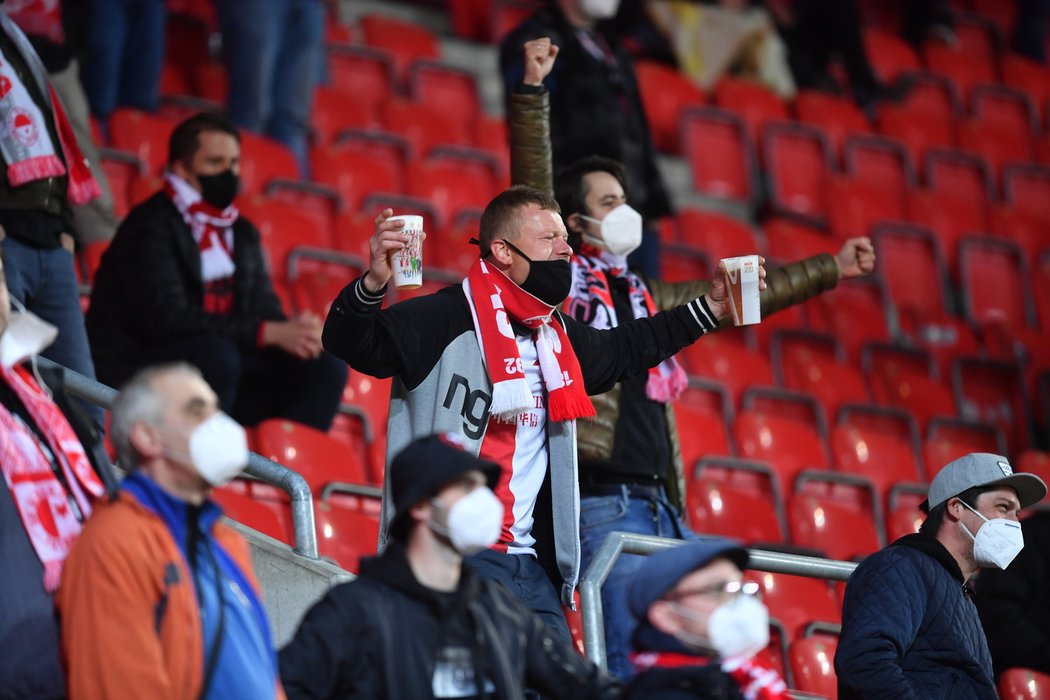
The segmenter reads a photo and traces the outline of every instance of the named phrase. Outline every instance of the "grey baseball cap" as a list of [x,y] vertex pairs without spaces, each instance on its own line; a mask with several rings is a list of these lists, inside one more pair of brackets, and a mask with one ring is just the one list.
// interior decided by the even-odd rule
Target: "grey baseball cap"
[[933,479],[928,492],[928,507],[931,509],[971,488],[981,486],[1006,486],[1015,489],[1022,509],[1040,502],[1048,494],[1046,485],[1037,475],[1026,473],[1015,473],[1005,456],[988,453],[970,453],[945,465]]

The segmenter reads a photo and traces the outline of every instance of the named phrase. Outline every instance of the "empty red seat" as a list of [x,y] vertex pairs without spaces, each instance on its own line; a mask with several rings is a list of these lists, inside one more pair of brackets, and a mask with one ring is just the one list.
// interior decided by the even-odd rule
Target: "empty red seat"
[[225,516],[274,539],[287,543],[292,543],[293,537],[289,521],[283,521],[276,511],[271,507],[235,490],[235,487],[228,486],[212,490],[211,497],[222,509]]
[[687,473],[691,474],[694,466],[703,458],[709,456],[723,456],[732,455],[733,451],[730,445],[729,426],[724,414],[702,407],[674,402],[675,419],[683,464]]
[[1016,470],[1032,473],[1038,476],[1044,480],[1050,482],[1050,453],[1036,450],[1024,450],[1015,458]]
[[876,486],[884,502],[894,486],[900,483],[917,483],[921,480],[912,443],[898,435],[848,424],[835,426],[832,433],[832,448],[840,471],[866,478]]
[[789,501],[788,512],[789,526],[794,544],[821,550],[831,558],[841,560],[850,560],[867,555],[880,549],[880,540],[870,516],[853,506],[825,499],[806,493],[793,494]]
[[335,188],[315,182],[279,179],[270,182],[265,191],[265,195],[269,200],[282,202],[293,206],[301,213],[311,218],[316,229],[323,232],[324,239],[329,243],[336,241],[334,229],[336,219],[345,206],[344,202]]
[[767,572],[747,571],[744,578],[756,580],[759,584],[763,601],[769,609],[770,616],[780,622],[791,641],[803,638],[807,626],[815,622],[833,625],[839,624],[841,620],[841,612],[839,602],[827,580],[802,576]]
[[755,191],[756,161],[754,145],[745,123],[741,117],[726,110],[708,107],[686,109],[682,114],[680,126],[681,144],[692,171],[694,189],[703,194],[726,199],[746,202],[752,199]]
[[1018,210],[1039,218],[1045,221],[1050,220],[1050,167],[1034,165],[1013,165],[1004,168],[1002,174],[1004,199]]
[[864,29],[863,34],[865,52],[875,72],[882,81],[891,81],[902,73],[918,69],[920,65],[918,56],[910,45],[897,36],[886,32],[873,29]]
[[432,228],[442,229],[449,225],[461,213],[468,209],[483,210],[490,200],[496,193],[492,176],[468,169],[455,162],[428,161],[415,164],[410,170],[409,185],[409,194],[429,201],[439,213],[439,220],[431,223]]
[[963,237],[988,230],[987,207],[984,200],[980,198],[961,196],[945,190],[932,190],[920,189],[908,193],[906,200],[908,219],[914,223],[924,227],[935,235],[944,259],[945,267],[952,273],[958,269],[958,254],[959,244]]
[[947,148],[935,148],[927,152],[923,165],[924,177],[928,187],[931,191],[950,196],[954,199],[974,202],[986,209],[995,198],[995,179],[987,161],[979,153]]
[[834,667],[834,660],[837,644],[833,639],[825,636],[796,639],[791,645],[789,651],[789,661],[793,675],[795,688],[801,691],[828,698],[837,698],[837,679]]
[[924,318],[940,319],[947,315],[947,274],[940,247],[930,231],[921,227],[898,224],[885,224],[876,228],[872,236],[879,264],[875,270],[899,314],[914,313]]
[[713,91],[713,100],[715,104],[740,116],[748,126],[751,135],[757,138],[762,128],[767,122],[776,120],[785,121],[790,119],[786,103],[772,90],[752,81],[729,77],[725,77],[718,82]]
[[420,109],[418,105],[408,101],[395,99],[388,102],[381,107],[380,113],[386,129],[404,137],[409,145],[409,155],[412,159],[426,157],[434,147],[442,144],[473,145],[469,125],[443,113]]
[[1008,163],[1033,161],[1036,157],[1032,137],[1029,131],[1018,131],[995,123],[968,119],[957,122],[956,127],[959,147],[980,153],[991,166],[1000,170]]
[[872,127],[866,116],[853,101],[824,92],[813,90],[802,90],[796,95],[794,103],[795,113],[801,122],[820,127],[829,139],[837,154],[842,154],[843,143],[848,136],[870,132]]
[[377,548],[379,532],[379,518],[356,510],[343,507],[335,500],[315,501],[315,522],[318,534],[318,547],[320,555],[332,558],[343,568],[353,573],[359,573],[360,558],[375,555]]
[[388,416],[391,385],[392,380],[388,378],[380,379],[355,371],[350,371],[343,397],[343,402],[361,408],[368,418],[373,435],[385,435]]
[[[871,134],[849,136],[844,143],[844,171],[855,181],[863,183],[867,186],[885,191],[888,196],[892,196],[899,202],[903,202],[906,192],[915,187],[917,181],[914,164],[907,148],[903,143],[892,138]],[[888,212],[885,217],[890,219],[893,212]]]
[[[835,289],[824,293],[808,301],[806,307],[810,327],[814,330],[832,335],[842,343],[850,359],[855,362],[860,356],[861,349],[865,343],[890,340],[890,332],[886,320],[884,290],[878,283],[866,278],[840,282]],[[858,323],[858,319],[864,319],[864,323]]]
[[[967,236],[959,245],[959,278],[962,288],[967,316],[976,323],[1001,323],[1011,328],[1020,329],[1034,327],[1035,315],[1030,294],[1031,287],[1026,256],[1023,250],[1017,243],[997,237],[985,236]],[[994,280],[994,284],[989,284],[989,280]]]
[[754,254],[763,252],[750,226],[739,219],[716,212],[690,208],[686,208],[679,211],[676,218],[680,240],[684,243],[701,249],[713,260],[736,256]]
[[299,179],[299,168],[294,156],[288,148],[279,142],[244,131],[241,135],[241,166],[240,175],[242,192],[248,194],[262,192],[271,180],[283,178],[292,179]]
[[952,380],[960,417],[996,427],[1006,440],[1008,454],[1014,454],[1030,446],[1029,426],[1031,417],[1025,397],[1024,378],[1020,368],[1014,363],[986,360],[975,358],[960,358],[955,364]]
[[921,350],[874,344],[865,348],[863,365],[873,396],[878,404],[897,408],[910,412],[917,420],[921,429],[925,429],[930,420],[938,416],[954,416],[956,412],[954,399],[947,387],[936,378],[936,371],[931,354]]
[[[902,494],[892,494],[886,517],[887,542],[894,542],[901,537],[917,533],[927,517],[919,505],[927,499],[927,492],[924,488],[915,491]],[[901,496],[895,499],[894,495]]]
[[771,257],[784,261],[794,261],[823,253],[834,252],[841,243],[819,228],[783,218],[774,217],[765,220],[762,224],[768,245],[768,252]]
[[826,179],[824,185],[825,195],[828,206],[828,227],[839,241],[860,236],[870,236],[874,227],[881,222],[902,220],[904,211],[903,203],[897,193],[880,185],[857,181],[843,176],[834,176]]
[[930,40],[923,47],[924,62],[930,71],[948,77],[961,93],[969,93],[974,86],[981,83],[994,83],[997,79],[993,65],[982,57],[964,49],[962,46],[952,47],[941,41]]
[[762,158],[769,181],[771,203],[775,211],[823,221],[829,204],[825,201],[824,178],[835,168],[830,144],[822,132],[816,128],[792,122],[766,121],[762,128]]
[[869,401],[868,391],[863,377],[859,371],[845,363],[845,352],[833,337],[802,331],[782,330],[773,335],[773,356],[785,386],[796,391],[807,393],[817,398],[821,403],[829,420],[834,420],[840,407],[846,403],[865,403]]
[[403,191],[404,173],[404,153],[407,146],[403,140],[393,135],[370,135],[367,140],[345,140],[338,144],[313,150],[312,158],[313,177],[316,181],[333,187],[345,203],[355,209],[360,207],[367,196],[375,192],[397,193]]
[[99,148],[99,155],[102,169],[112,192],[114,211],[118,219],[126,216],[131,207],[129,199],[130,185],[133,180],[144,173],[146,166],[134,153],[113,149]]
[[114,148],[135,154],[148,168],[150,173],[160,173],[167,164],[169,136],[178,122],[131,108],[118,108],[110,115],[108,123],[110,145]]
[[475,77],[473,73],[428,59],[419,59],[411,65],[409,75],[409,87],[411,98],[421,109],[448,117],[460,124],[470,127],[480,114],[480,100]]
[[739,454],[746,459],[759,460],[773,465],[785,490],[793,489],[796,476],[804,469],[824,469],[828,467],[824,445],[816,428],[788,418],[751,411],[743,411],[737,416],[734,431]]
[[374,106],[354,96],[327,86],[319,86],[315,94],[314,108],[311,114],[311,125],[317,137],[317,144],[328,144],[335,140],[339,133],[346,129],[367,129],[378,125]]
[[1000,58],[1000,65],[1005,83],[1018,89],[1025,93],[1038,105],[1045,105],[1050,97],[1050,69],[1034,61],[1014,53],[1007,53]]
[[331,90],[355,100],[362,108],[374,113],[379,106],[389,100],[396,92],[394,60],[390,53],[382,49],[363,46],[334,45],[330,47],[328,53],[328,64]]
[[1003,671],[998,680],[998,686],[1001,697],[1005,700],[1045,700],[1050,697],[1050,675],[1022,668],[1015,668]]
[[289,270],[298,264],[291,258],[293,251],[299,248],[323,249],[328,245],[327,232],[318,229],[315,219],[301,212],[297,207],[278,201],[266,200],[256,196],[239,202],[242,211],[256,226],[260,234],[265,255],[269,262],[269,267],[274,283],[282,285],[287,282]]
[[988,18],[975,12],[955,11],[952,15],[953,28],[959,44],[958,48],[969,56],[986,64],[994,71],[999,55],[1002,36],[993,22]]
[[925,458],[928,475],[931,481],[947,463],[972,452],[982,452],[998,454],[1006,454],[1005,442],[997,429],[988,425],[959,419],[935,418],[930,422],[925,449]]
[[697,533],[737,538],[747,543],[764,542],[783,542],[785,538],[775,509],[771,508],[768,497],[764,494],[747,488],[742,488],[710,479],[700,478],[689,482],[687,494],[687,515],[691,528]]
[[971,93],[971,112],[975,118],[982,122],[1007,130],[1030,136],[1039,133],[1039,117],[1031,99],[1024,91],[996,84],[976,86]]
[[703,251],[695,247],[682,244],[666,244],[661,247],[660,268],[660,278],[667,282],[680,282],[702,280],[708,279],[712,266],[710,260]]
[[383,15],[369,14],[359,20],[360,26],[365,43],[370,46],[383,49],[392,57],[395,74],[398,80],[404,80],[408,73],[409,66],[419,58],[437,58],[441,55],[437,37],[431,30],[420,25]]
[[774,380],[772,370],[766,357],[749,349],[738,339],[732,339],[732,333],[710,334],[683,349],[678,358],[683,358],[687,369],[691,374],[716,380],[727,387],[736,402],[738,401],[744,389],[754,384],[771,385]]
[[313,428],[283,419],[270,419],[262,422],[255,428],[255,448],[261,455],[278,462],[300,473],[317,493],[329,482],[367,483],[368,479],[362,459],[365,455],[356,454],[342,443]]
[[323,318],[327,317],[331,305],[343,288],[351,281],[365,272],[366,268],[364,262],[360,265],[329,263],[299,272],[289,282],[291,298],[295,312],[309,311]]
[[680,149],[679,140],[679,120],[681,109],[704,104],[706,100],[703,91],[677,69],[658,62],[641,60],[635,66],[636,76],[642,102],[652,133],[653,143],[658,150],[668,153],[678,153]]

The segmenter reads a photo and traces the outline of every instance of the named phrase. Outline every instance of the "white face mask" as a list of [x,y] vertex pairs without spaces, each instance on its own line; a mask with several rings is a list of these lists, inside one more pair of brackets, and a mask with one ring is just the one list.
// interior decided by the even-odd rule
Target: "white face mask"
[[[739,595],[733,601],[719,605],[707,618],[708,634],[707,638],[680,630],[675,636],[686,646],[701,651],[712,650],[724,659],[749,659],[767,646],[769,642],[769,619],[768,610],[761,601],[749,595]],[[706,616],[678,603],[673,603],[678,613],[683,617],[700,622]]]
[[245,429],[224,412],[218,412],[196,426],[190,434],[188,444],[190,461],[203,479],[214,487],[222,486],[237,476],[248,464],[250,454]]
[[621,0],[581,0],[580,7],[583,13],[592,19],[598,20],[609,19],[616,15]]
[[973,552],[974,560],[980,567],[1005,569],[1023,548],[1024,542],[1020,523],[1012,520],[1001,518],[988,519],[960,499],[961,503],[985,521],[974,537],[960,519],[958,523],[961,528],[974,543]]
[[[504,511],[503,504],[488,487],[479,486],[455,502],[447,511],[446,525],[442,526],[431,520],[428,526],[434,531],[448,538],[455,550],[465,556],[476,553],[496,543],[502,531]],[[445,508],[438,498],[432,502],[439,508]]]
[[11,312],[7,326],[0,338],[0,362],[6,370],[34,356],[38,354],[53,343],[58,334],[57,327],[41,319],[31,312],[23,310]]
[[638,248],[642,240],[643,231],[641,214],[626,204],[621,204],[609,212],[604,219],[599,220],[580,214],[583,219],[599,225],[601,232],[601,239],[583,233],[582,238],[595,245],[606,249],[612,254],[625,257]]

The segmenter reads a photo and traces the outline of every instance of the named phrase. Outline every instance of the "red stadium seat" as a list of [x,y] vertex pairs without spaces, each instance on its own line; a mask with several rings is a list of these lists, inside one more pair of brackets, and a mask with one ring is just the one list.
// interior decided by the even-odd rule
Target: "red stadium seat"
[[1050,248],[1050,225],[1047,221],[1032,213],[1021,210],[1009,205],[997,205],[990,209],[990,226],[989,231],[995,236],[1014,241],[1022,247],[1031,263],[1037,267],[1040,256],[1043,250]]
[[265,195],[269,200],[282,202],[293,206],[301,213],[311,218],[316,229],[324,232],[324,238],[329,244],[335,240],[335,221],[345,205],[335,188],[309,181],[276,179],[271,181],[265,190]]
[[837,698],[837,679],[834,667],[834,657],[838,644],[832,639],[820,637],[809,637],[796,640],[791,644],[789,651],[789,661],[793,674],[796,689],[807,693],[832,699]]
[[682,458],[687,473],[691,473],[693,467],[701,459],[708,456],[725,456],[733,454],[729,434],[729,425],[725,412],[717,412],[708,408],[683,403],[676,401],[673,405]]
[[[903,202],[906,192],[915,187],[917,181],[914,164],[905,145],[895,139],[871,134],[850,136],[844,143],[844,171],[854,180],[874,188],[886,191],[887,195],[894,197],[899,202]],[[884,216],[891,218],[892,211]]]
[[472,125],[481,113],[477,84],[473,73],[428,59],[419,59],[411,65],[409,73],[409,90],[413,102],[426,111],[443,115],[468,128]]
[[875,229],[872,234],[878,261],[876,272],[887,293],[889,299],[900,315],[913,313],[924,319],[941,319],[947,315],[947,275],[942,253],[933,235],[928,229],[900,224],[883,224]]
[[270,537],[286,543],[291,543],[293,539],[290,522],[282,520],[277,511],[269,506],[235,490],[230,485],[212,490],[211,498],[220,506],[227,517]]
[[348,206],[355,209],[360,207],[368,195],[377,192],[397,193],[403,191],[405,158],[408,145],[396,135],[372,134],[343,140],[338,144],[314,150],[312,156],[313,177],[316,181],[333,187]]
[[1002,70],[1004,82],[1028,95],[1033,102],[1038,105],[1046,105],[1050,97],[1050,69],[1018,54],[1010,53],[1003,55],[1000,59],[1000,66]]
[[383,15],[369,14],[360,18],[359,22],[364,40],[367,45],[385,50],[392,57],[395,75],[398,80],[404,80],[407,76],[410,65],[420,58],[437,58],[441,55],[437,37],[431,30],[420,25]]
[[338,500],[328,500],[316,501],[315,518],[318,535],[318,547],[320,555],[332,558],[343,568],[353,573],[359,573],[360,560],[362,557],[375,555],[379,536],[379,522],[378,518],[359,511],[341,506]]
[[849,560],[867,555],[880,549],[880,539],[870,515],[850,505],[804,493],[793,494],[789,501],[788,512],[789,526],[794,544],[820,550],[832,559]]
[[835,338],[807,331],[781,330],[773,335],[772,353],[775,367],[779,372],[785,386],[791,389],[812,395],[823,405],[826,417],[833,420],[844,403],[867,403],[869,399],[868,391],[862,374],[851,366],[844,363],[845,352]]
[[865,52],[869,59],[876,74],[881,80],[889,82],[904,72],[913,71],[920,68],[919,58],[912,47],[900,38],[889,33],[871,29],[864,29],[863,34]]
[[953,369],[952,382],[959,414],[962,418],[996,427],[1006,439],[1008,454],[1014,454],[1030,446],[1029,426],[1031,418],[1025,396],[1023,375],[1019,366],[1013,363],[993,361],[974,358],[959,358]]
[[1028,93],[1018,89],[995,84],[996,85],[979,85],[971,92],[971,112],[975,118],[984,123],[993,125],[1002,129],[1030,136],[1039,133],[1039,115]]
[[770,616],[778,620],[791,640],[798,640],[803,638],[806,627],[814,622],[836,625],[841,621],[840,605],[832,588],[826,580],[801,576],[757,571],[746,571],[745,579],[753,579],[759,583],[763,601],[769,609]]
[[380,379],[355,371],[350,371],[343,397],[343,402],[350,405],[356,406],[363,410],[369,421],[371,430],[374,435],[385,435],[388,416],[391,387],[391,378]]
[[[1032,280],[1032,290],[1050,289],[1050,247],[1046,247],[1035,262]],[[1038,322],[1041,329],[1045,332],[1050,331],[1050,295],[1044,294],[1034,294],[1037,301]]]
[[842,343],[851,361],[858,360],[863,345],[870,342],[890,341],[890,334],[885,315],[886,302],[882,287],[875,282],[866,278],[839,282],[835,289],[824,293],[808,301],[806,305],[808,319],[812,330],[830,334]]
[[676,218],[680,239],[683,243],[701,249],[713,260],[729,257],[759,253],[763,252],[750,226],[739,219],[713,211],[686,208],[679,211]]
[[119,219],[125,217],[132,206],[129,200],[130,184],[135,178],[143,175],[147,167],[134,153],[105,148],[99,148],[99,155],[102,169],[111,190],[113,198],[114,212]]
[[884,503],[887,499],[893,487],[901,483],[919,483],[921,479],[917,467],[913,443],[894,434],[848,425],[838,425],[832,431],[832,445],[838,469],[843,472],[863,477],[872,482],[878,490]]
[[394,59],[387,51],[378,48],[362,46],[335,45],[328,48],[328,64],[330,79],[329,90],[352,99],[363,109],[374,114],[380,105],[391,99],[396,92]]
[[1050,220],[1050,167],[1031,165],[1015,165],[1004,168],[1002,174],[1004,199],[1018,210],[1039,218],[1045,221]]
[[289,281],[292,304],[296,312],[309,311],[323,318],[327,317],[332,303],[347,284],[358,276],[365,273],[367,269],[363,262],[359,265],[330,263],[299,272]]
[[483,210],[493,196],[497,193],[492,176],[468,169],[455,162],[430,161],[418,163],[411,168],[411,175],[409,179],[409,194],[430,201],[439,214],[439,220],[431,223],[432,227],[441,230],[451,224],[456,217],[467,210]]
[[962,286],[966,315],[977,324],[993,322],[1003,324],[1010,328],[1019,329],[1035,327],[1035,313],[1030,294],[1031,286],[1026,256],[1022,248],[1012,241],[990,236],[967,236],[959,245],[959,279]]
[[774,217],[764,221],[763,226],[768,244],[768,252],[771,257],[784,261],[793,261],[832,251],[841,243],[820,229],[783,218]]
[[109,116],[109,141],[113,148],[135,154],[147,166],[150,173],[159,174],[166,166],[168,151],[168,139],[177,122],[130,108],[118,108]]
[[954,124],[946,128],[942,116],[911,112],[901,105],[882,105],[879,110],[876,119],[879,132],[904,144],[913,162],[920,162],[928,150],[935,147],[955,146]]
[[861,182],[840,176],[833,176],[824,181],[825,196],[828,206],[828,227],[839,241],[854,237],[871,235],[873,227],[882,222],[904,219],[904,209],[903,202],[893,190],[866,182]]
[[663,153],[680,153],[679,134],[679,119],[681,110],[688,107],[702,105],[706,102],[703,91],[695,84],[675,68],[657,62],[641,60],[635,66],[637,80],[641,98],[650,125],[654,146]]
[[1016,470],[1032,473],[1038,476],[1047,482],[1050,482],[1050,452],[1045,452],[1034,450],[1023,450],[1016,458]]
[[1002,436],[996,428],[982,423],[976,423],[959,419],[935,418],[930,422],[925,449],[925,459],[928,470],[928,476],[932,480],[943,466],[956,459],[972,452],[984,452],[998,454],[1006,454],[1006,445]]
[[992,167],[1000,170],[1009,163],[1033,161],[1036,156],[1033,139],[1029,131],[1018,131],[993,123],[968,119],[957,122],[956,126],[959,147],[977,152],[986,159]]
[[995,179],[987,161],[978,154],[972,152],[946,148],[936,148],[927,152],[923,165],[924,177],[929,189],[934,192],[949,196],[956,200],[975,202],[986,209],[995,198]]
[[318,229],[315,219],[301,212],[297,207],[279,201],[267,200],[257,197],[244,198],[238,202],[242,211],[258,228],[263,245],[264,253],[268,260],[271,276],[277,284],[286,282],[290,265],[289,257],[294,249],[304,247],[323,249],[328,245],[327,232]]
[[271,180],[283,178],[292,180],[299,179],[299,168],[294,156],[286,146],[271,139],[244,132],[241,136],[241,193],[252,194],[263,191]]
[[994,83],[997,79],[993,65],[980,56],[965,50],[962,46],[952,47],[940,41],[930,40],[923,47],[924,62],[930,71],[948,77],[961,93],[968,94],[975,85],[983,83]]
[[767,121],[762,125],[762,157],[769,180],[771,205],[776,212],[792,214],[817,221],[824,221],[828,207],[823,186],[825,176],[835,168],[830,142],[819,129],[793,122]]
[[262,422],[255,428],[255,449],[263,456],[278,462],[300,473],[307,481],[315,493],[331,482],[345,482],[363,484],[368,482],[365,465],[362,459],[365,455],[355,453],[344,444],[313,428],[283,419],[270,419]]
[[340,132],[347,129],[368,129],[377,126],[378,122],[374,106],[351,95],[326,86],[319,86],[315,94],[314,108],[311,115],[311,125],[317,138],[317,145],[329,144],[334,141]]
[[1027,669],[1018,668],[1004,670],[998,679],[998,688],[1002,700],[1045,700],[1050,697],[1050,675]]
[[746,387],[756,384],[772,384],[774,380],[772,370],[766,357],[745,347],[738,335],[731,333],[710,334],[683,349],[679,355],[691,375],[717,380],[726,386],[734,400],[738,401]]
[[660,270],[660,278],[667,282],[678,282],[702,280],[709,279],[709,274],[713,267],[706,254],[698,248],[681,244],[666,244],[661,247]]
[[770,508],[768,496],[748,488],[742,488],[710,479],[700,478],[691,481],[687,488],[687,515],[691,528],[697,533],[737,538],[747,543],[761,543],[783,542],[785,537],[775,509]]
[[894,407],[910,412],[917,420],[921,429],[925,430],[929,422],[937,416],[956,416],[956,407],[952,394],[944,384],[936,379],[936,372],[931,355],[926,351],[875,344],[865,347],[863,367],[868,377],[873,396],[879,405]]
[[794,108],[799,121],[811,125],[820,127],[827,136],[837,155],[842,153],[844,140],[849,136],[871,132],[872,127],[867,118],[857,105],[850,100],[815,90],[801,90],[795,97]]
[[788,418],[745,410],[738,415],[734,428],[735,438],[739,454],[746,459],[763,461],[773,466],[785,490],[793,489],[796,477],[804,469],[826,469],[828,465],[824,445],[816,428]]
[[807,428],[814,429],[822,440],[826,440],[828,434],[826,417],[821,405],[814,396],[802,392],[771,386],[754,385],[745,389],[741,401],[741,409],[784,418],[798,422]]
[[953,28],[959,43],[959,49],[974,59],[978,59],[988,65],[994,72],[1002,43],[1002,36],[993,22],[986,17],[973,12],[955,11],[952,15]]
[[748,126],[751,136],[757,139],[762,128],[767,122],[776,120],[785,121],[790,119],[786,104],[775,92],[755,82],[724,76],[713,89],[713,100],[716,105],[739,115]]
[[469,126],[446,114],[423,109],[411,102],[395,99],[384,104],[380,111],[386,129],[404,137],[409,145],[409,156],[413,159],[426,157],[434,147],[441,144],[472,145],[472,138]]
[[709,107],[688,108],[682,112],[680,126],[680,142],[691,167],[694,189],[703,194],[736,201],[749,202],[756,194],[756,159],[754,145],[745,123],[741,117],[726,110]]

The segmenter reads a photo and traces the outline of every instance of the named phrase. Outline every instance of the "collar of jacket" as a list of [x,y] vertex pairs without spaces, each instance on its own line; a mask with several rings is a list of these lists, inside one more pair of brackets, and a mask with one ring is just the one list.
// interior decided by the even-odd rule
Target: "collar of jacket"
[[965,583],[961,569],[952,555],[936,538],[919,533],[903,536],[889,546],[895,546],[908,547],[922,552],[939,562],[960,584]]
[[133,497],[138,504],[161,519],[165,524],[181,551],[186,561],[190,561],[186,548],[187,536],[187,523],[191,508],[196,510],[198,528],[201,533],[210,533],[215,524],[222,514],[221,510],[213,501],[206,499],[198,509],[166,492],[152,479],[137,470],[132,472],[123,480],[120,490],[126,492]]
[[424,602],[438,610],[440,615],[447,616],[463,612],[472,599],[476,598],[480,585],[476,575],[467,563],[463,562],[459,585],[453,593],[449,594],[429,588],[418,581],[409,565],[404,547],[401,543],[391,540],[381,556],[362,560],[360,576],[374,579],[392,587],[411,597]]

